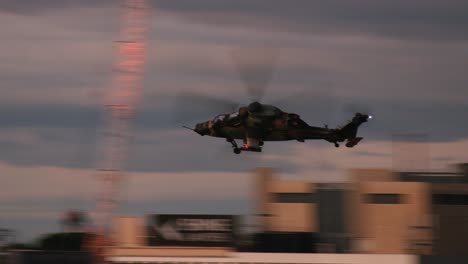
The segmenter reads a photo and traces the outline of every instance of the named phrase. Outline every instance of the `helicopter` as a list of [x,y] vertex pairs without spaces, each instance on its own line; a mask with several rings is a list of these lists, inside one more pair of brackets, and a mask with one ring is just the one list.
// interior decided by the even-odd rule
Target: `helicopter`
[[[268,82],[272,75],[274,60],[272,54],[265,52],[265,50],[249,52],[240,49],[240,53],[233,53],[233,57],[249,94],[253,100],[248,104],[243,106],[223,100],[215,99],[211,97],[192,94],[185,97],[192,102],[201,101],[204,106],[208,103],[223,104],[234,111],[217,115],[212,119],[196,124],[194,128],[183,125],[184,128],[191,130],[200,135],[223,138],[230,143],[235,154],[239,154],[244,151],[253,152],[262,152],[262,147],[266,141],[286,141],[295,140],[302,143],[308,140],[326,140],[338,148],[342,142],[346,142],[345,146],[352,149],[364,138],[356,136],[360,125],[372,119],[371,115],[358,112],[343,126],[335,128],[310,126],[296,113],[285,112],[275,105],[258,102],[263,96]],[[260,63],[251,63],[254,56],[261,56]],[[242,140],[244,144],[240,145],[235,140]]]
[[[196,128],[184,127],[193,131],[202,136],[208,136],[225,138],[227,142],[231,143],[234,153],[239,154],[243,151],[262,152],[262,147],[266,141],[281,141],[296,140],[300,142],[313,139],[322,139],[332,143],[337,147],[341,145],[338,143],[346,141],[346,147],[351,148],[357,145],[364,138],[356,136],[358,129],[361,124],[370,120],[373,116],[360,113],[356,113],[354,117],[342,127],[331,129],[327,127],[317,127],[311,126],[301,119],[299,115],[294,113],[287,113],[272,105],[262,104],[258,102],[252,102],[248,106],[240,107],[238,111],[226,114],[221,114],[210,120],[195,125]],[[243,140],[243,147],[237,144],[236,139]]]

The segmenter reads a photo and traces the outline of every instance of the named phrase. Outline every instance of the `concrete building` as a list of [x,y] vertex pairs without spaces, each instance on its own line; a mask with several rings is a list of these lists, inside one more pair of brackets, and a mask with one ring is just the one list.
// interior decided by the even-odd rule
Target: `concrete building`
[[408,173],[377,169],[356,169],[349,172],[350,182],[342,184],[318,184],[303,182],[280,181],[273,178],[271,170],[267,168],[257,169],[257,187],[259,224],[264,232],[285,233],[301,232],[315,234],[314,247],[310,252],[318,252],[404,254],[468,255],[466,248],[468,244],[468,165],[458,165],[458,172],[440,173]]
[[428,254],[432,252],[432,227],[430,219],[430,203],[428,203],[428,193],[431,189],[425,183],[409,182],[378,182],[367,181],[353,183],[352,198],[349,205],[352,209],[347,217],[354,220],[349,222],[353,246],[353,252],[370,253],[391,253],[393,254],[413,252],[417,247],[422,249],[416,253],[424,254]]
[[283,247],[289,244],[283,242],[294,240],[294,237],[309,237],[307,248],[301,248],[291,249],[291,251],[310,252],[335,252],[344,253],[349,251],[348,232],[345,223],[346,208],[344,202],[348,193],[347,184],[322,184],[294,181],[281,181],[274,179],[272,170],[268,168],[259,168],[256,173],[257,181],[257,213],[260,229],[271,241],[271,236],[275,236],[282,240],[281,245],[270,251],[283,252],[289,250]]
[[354,239],[353,243],[355,252],[380,253],[398,253],[421,254],[450,255],[467,255],[466,248],[468,244],[468,189],[466,169],[466,165],[459,165],[459,172],[441,173],[398,173],[381,170],[357,170],[351,171],[351,182],[353,197],[349,206],[352,210],[349,216],[353,220],[349,221],[351,234]]
[[[466,250],[468,243],[468,166],[461,165],[458,172],[444,173],[403,173],[379,169],[356,169],[349,172],[349,182],[341,184],[328,184],[278,180],[270,168],[259,168],[255,173],[256,216],[258,231],[251,250],[259,252],[308,253],[414,254],[421,255],[468,255]],[[224,257],[232,255],[236,249],[234,244],[230,246],[184,246],[150,245],[149,239],[148,221],[143,218],[118,218],[114,224],[114,238],[115,245],[108,250],[109,256],[118,257],[136,256],[159,257]],[[171,237],[177,239],[177,230],[170,221],[160,226]],[[208,226],[197,220],[186,220],[182,222],[190,225],[190,230],[197,226]],[[220,219],[220,227],[225,219]]]
[[150,232],[148,231],[149,223],[142,217],[121,217],[114,220],[113,227],[112,238],[113,246],[106,249],[106,255],[110,257],[186,257],[226,257],[230,252],[234,251],[233,247],[214,247],[192,246],[167,246],[163,245],[159,246],[150,245],[149,240]]
[[267,168],[259,168],[256,173],[257,181],[257,192],[258,197],[257,214],[261,222],[260,227],[263,232],[317,232],[319,227],[317,223],[318,215],[318,210],[316,204],[316,184],[304,182],[282,181],[277,181],[273,179],[273,173],[271,169]]

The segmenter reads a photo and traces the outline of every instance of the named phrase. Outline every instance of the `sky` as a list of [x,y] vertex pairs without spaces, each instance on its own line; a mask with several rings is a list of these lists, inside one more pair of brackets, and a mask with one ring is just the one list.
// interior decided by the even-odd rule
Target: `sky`
[[[253,169],[263,166],[273,167],[281,179],[326,182],[347,181],[347,169],[368,167],[395,168],[395,159],[404,161],[407,153],[417,153],[424,162],[405,164],[413,169],[452,170],[452,164],[468,161],[468,125],[466,121],[468,90],[468,18],[464,11],[468,9],[467,1],[386,1],[364,0],[359,1],[199,0],[153,0],[143,94],[133,121],[126,168],[128,172],[121,194],[120,214],[140,216],[152,213],[209,213],[249,215],[253,213]],[[120,24],[119,1],[106,0],[98,1],[19,0],[0,2],[0,34],[2,41],[0,52],[0,227],[17,229],[20,240],[30,240],[43,233],[59,231],[58,218],[67,209],[92,210],[99,190],[95,174],[102,137],[104,96],[111,86]],[[350,118],[355,109],[364,109],[374,116],[372,122],[364,124],[359,133],[365,138],[355,149],[337,148],[325,141],[266,143],[263,153],[232,154],[229,145],[222,139],[202,137],[181,128],[181,121],[174,118],[181,109],[187,113],[185,124],[191,125],[219,114],[216,109],[199,112],[181,107],[177,102],[178,95],[191,92],[210,95],[244,104],[249,103],[249,97],[229,53],[239,48],[272,49],[277,58],[271,82],[262,101],[276,104],[284,111],[297,113],[311,125],[336,127]],[[396,152],[402,138],[408,151]]]

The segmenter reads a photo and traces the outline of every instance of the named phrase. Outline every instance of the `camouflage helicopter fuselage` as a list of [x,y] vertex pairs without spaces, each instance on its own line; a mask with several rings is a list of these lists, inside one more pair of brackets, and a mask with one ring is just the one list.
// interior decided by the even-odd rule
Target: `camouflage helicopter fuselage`
[[[338,142],[347,141],[346,147],[354,147],[362,138],[356,137],[358,128],[362,123],[367,122],[370,116],[358,113],[346,124],[342,128],[331,129],[327,127],[318,127],[310,126],[304,121],[297,114],[284,112],[275,106],[260,104],[255,102],[246,107],[242,107],[237,111],[233,113],[219,115],[211,120],[197,124],[194,131],[203,136],[205,135],[216,137],[225,138],[233,144],[234,152],[247,151],[261,151],[261,147],[265,141],[281,141],[296,140],[302,142],[306,140],[321,139],[334,143],[337,148],[339,146]],[[244,141],[244,146],[239,148],[235,142],[236,138]]]

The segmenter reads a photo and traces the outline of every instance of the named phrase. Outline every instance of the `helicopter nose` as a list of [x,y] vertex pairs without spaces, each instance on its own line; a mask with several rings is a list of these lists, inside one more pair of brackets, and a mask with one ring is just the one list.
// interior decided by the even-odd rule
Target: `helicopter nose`
[[209,123],[208,121],[206,122],[196,124],[194,131],[202,136],[209,134],[210,134],[210,131],[208,123]]

